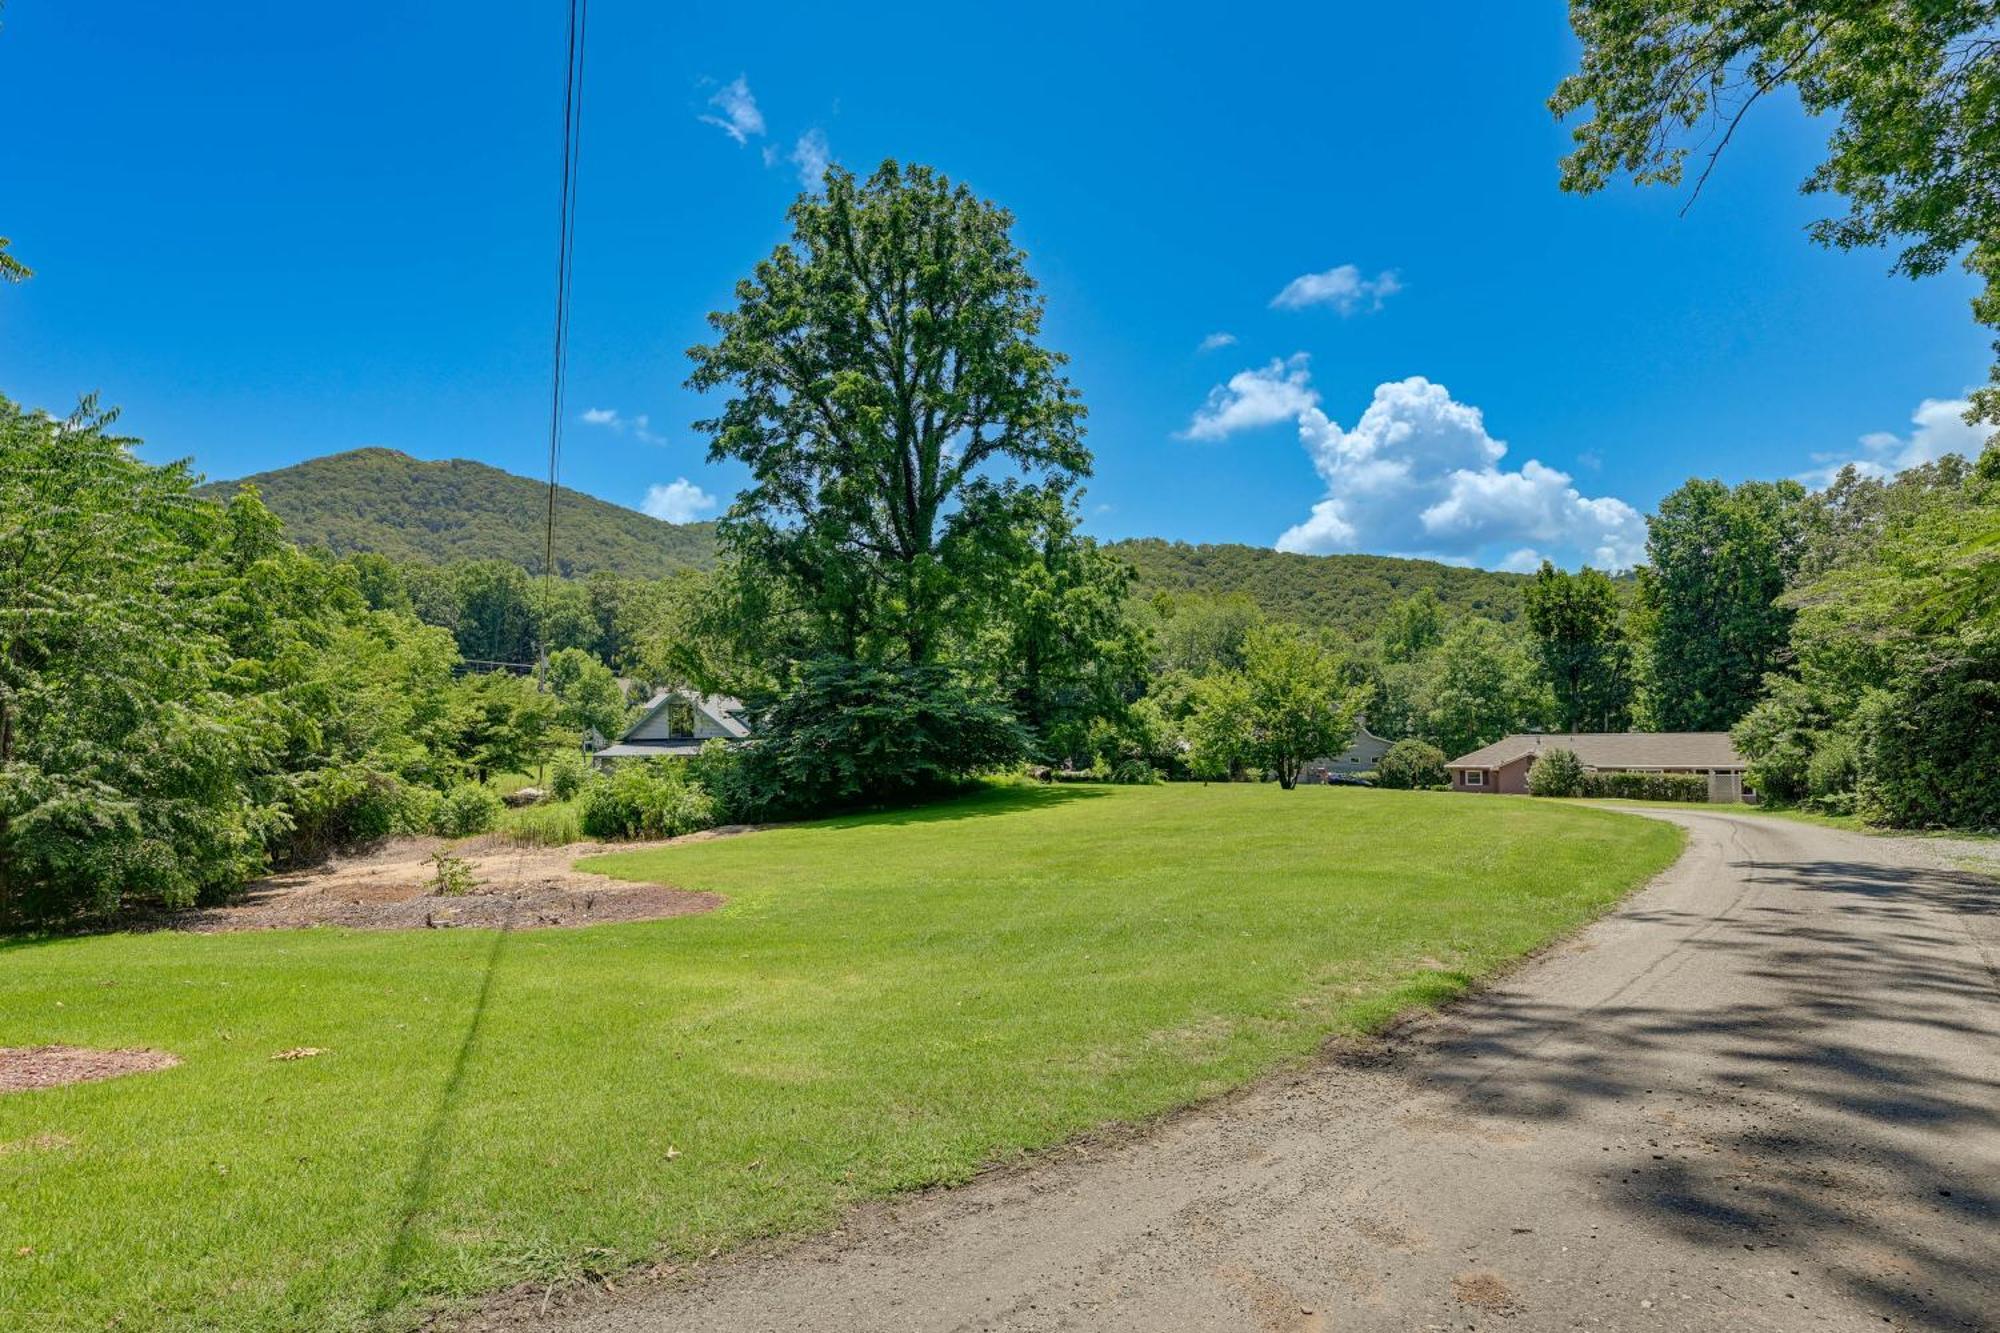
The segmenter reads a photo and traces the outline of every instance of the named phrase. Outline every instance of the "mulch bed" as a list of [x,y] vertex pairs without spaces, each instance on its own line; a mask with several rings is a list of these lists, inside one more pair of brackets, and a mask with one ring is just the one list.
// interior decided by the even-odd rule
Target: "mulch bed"
[[333,891],[292,892],[182,915],[173,922],[174,928],[201,933],[324,926],[389,930],[464,927],[528,929],[577,926],[667,918],[709,912],[723,903],[721,896],[655,885],[636,884],[581,891],[565,887],[535,886],[500,892],[473,892],[458,896],[422,895],[385,901]]
[[170,1068],[181,1063],[178,1057],[168,1052],[146,1049],[105,1050],[62,1045],[48,1045],[33,1047],[0,1047],[0,1093],[32,1090],[94,1081]]

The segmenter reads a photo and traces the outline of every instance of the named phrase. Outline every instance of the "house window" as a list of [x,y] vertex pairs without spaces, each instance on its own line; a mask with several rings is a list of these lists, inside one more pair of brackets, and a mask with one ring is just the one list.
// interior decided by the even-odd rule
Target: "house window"
[[691,701],[681,698],[677,698],[669,702],[667,713],[668,734],[671,738],[693,737],[695,729],[695,710]]
[[1480,787],[1484,785],[1484,772],[1480,770],[1463,770],[1464,785],[1468,787]]

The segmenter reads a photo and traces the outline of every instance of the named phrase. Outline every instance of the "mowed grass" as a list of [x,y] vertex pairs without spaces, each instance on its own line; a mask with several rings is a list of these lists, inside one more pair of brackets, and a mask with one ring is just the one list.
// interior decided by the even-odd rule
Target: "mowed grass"
[[[0,1328],[334,1329],[407,1326],[426,1308],[520,1281],[550,1282],[828,1224],[844,1204],[886,1192],[966,1178],[981,1167],[1110,1121],[1141,1121],[1307,1055],[1329,1035],[1374,1028],[1408,1007],[1434,1003],[1595,913],[1674,859],[1678,829],[1612,812],[1519,799],[1321,788],[1180,785],[1148,788],[996,788],[953,803],[598,859],[595,869],[726,893],[728,905],[709,916],[575,930],[122,935],[0,945],[0,1044],[154,1045],[180,1054],[179,1069],[97,1084],[0,1096]],[[303,1045],[326,1053],[287,1063],[270,1056]]]

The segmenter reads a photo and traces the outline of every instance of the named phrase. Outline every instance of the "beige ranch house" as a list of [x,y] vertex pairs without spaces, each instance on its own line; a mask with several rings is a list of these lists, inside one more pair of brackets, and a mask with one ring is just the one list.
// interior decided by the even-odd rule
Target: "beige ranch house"
[[1447,762],[1453,791],[1480,793],[1526,794],[1529,771],[1539,755],[1554,748],[1574,751],[1586,770],[1703,775],[1707,777],[1711,802],[1734,802],[1756,799],[1742,784],[1747,762],[1737,753],[1727,732],[1515,734]]

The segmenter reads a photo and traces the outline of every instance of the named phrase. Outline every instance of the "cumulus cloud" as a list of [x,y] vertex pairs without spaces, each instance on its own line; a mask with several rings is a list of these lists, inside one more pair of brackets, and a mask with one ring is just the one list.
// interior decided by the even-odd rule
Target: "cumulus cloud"
[[1860,452],[1848,454],[1815,454],[1814,461],[1821,465],[1801,475],[1801,480],[1820,487],[1830,483],[1843,467],[1850,464],[1864,475],[1882,477],[1953,454],[1976,460],[1995,430],[1990,424],[1968,424],[1963,417],[1970,404],[1964,399],[1924,399],[1911,416],[1912,431],[1906,436],[1884,431],[1867,434],[1859,438]]
[[641,505],[642,512],[658,519],[677,524],[693,522],[716,508],[718,502],[714,496],[683,476],[670,483],[651,485]]
[[790,155],[790,161],[796,166],[801,184],[808,189],[817,189],[822,185],[825,174],[832,161],[829,143],[823,131],[813,127],[799,137]]
[[1507,568],[1572,554],[1598,567],[1622,570],[1641,559],[1646,532],[1642,515],[1622,499],[1581,495],[1568,474],[1530,458],[1516,471],[1502,466],[1509,446],[1487,433],[1480,409],[1454,400],[1445,387],[1420,377],[1379,384],[1368,407],[1351,429],[1338,425],[1315,405],[1298,414],[1299,436],[1327,490],[1306,519],[1279,536],[1278,550],[1317,553],[1356,548],[1457,561],[1498,562]]
[[1302,352],[1286,360],[1274,359],[1262,368],[1242,371],[1211,391],[1205,404],[1196,411],[1180,438],[1208,441],[1221,440],[1236,432],[1297,418],[1317,406],[1318,394],[1309,385],[1308,357]]
[[1402,290],[1394,270],[1384,270],[1373,278],[1364,278],[1356,265],[1343,264],[1322,272],[1305,274],[1293,279],[1269,302],[1272,307],[1282,309],[1301,309],[1317,305],[1330,305],[1343,315],[1349,315],[1361,310],[1379,310],[1386,298]]
[[582,413],[580,419],[583,423],[603,428],[618,434],[629,434],[641,442],[649,444],[660,444],[665,442],[664,437],[651,431],[649,415],[641,413],[628,418],[615,409],[591,407]]
[[1198,350],[1204,353],[1221,349],[1233,345],[1238,341],[1237,336],[1232,333],[1224,331],[1217,331],[1206,335],[1199,344]]
[[740,76],[721,88],[709,101],[708,105],[718,110],[719,114],[703,114],[698,117],[701,122],[719,128],[739,145],[745,145],[750,136],[762,136],[766,130],[764,119],[744,76]]
[[1515,470],[1504,466],[1508,445],[1488,434],[1480,408],[1454,400],[1447,389],[1420,376],[1381,384],[1353,428],[1344,428],[1322,411],[1305,353],[1240,372],[1212,391],[1181,437],[1210,441],[1291,420],[1326,489],[1307,517],[1277,538],[1279,550],[1318,554],[1350,549],[1532,570],[1544,559],[1583,561],[1611,570],[1629,568],[1644,554],[1645,526],[1641,513],[1619,498],[1584,496],[1566,473],[1531,458]]

